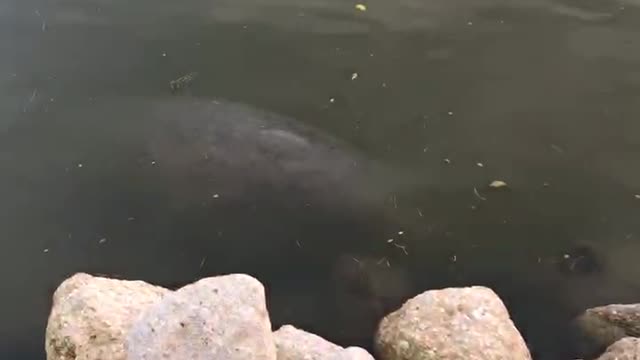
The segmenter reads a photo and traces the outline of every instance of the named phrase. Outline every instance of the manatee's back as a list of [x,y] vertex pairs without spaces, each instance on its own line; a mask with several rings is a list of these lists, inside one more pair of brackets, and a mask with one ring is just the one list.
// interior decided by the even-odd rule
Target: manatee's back
[[[288,251],[299,251],[284,267],[295,261],[310,264],[337,253],[373,248],[372,242],[385,238],[381,228],[394,221],[386,212],[384,201],[395,175],[338,140],[286,117],[235,103],[179,97],[161,98],[108,98],[92,100],[80,105],[55,104],[45,113],[35,114],[11,130],[2,145],[21,160],[1,164],[32,184],[28,194],[36,203],[50,198],[59,223],[75,224],[98,238],[117,229],[123,237],[132,237],[117,261],[124,261],[123,253],[153,252],[156,256],[175,255],[169,249],[177,248],[179,252],[217,254],[217,270],[249,268],[287,255]],[[136,233],[119,223],[133,217]],[[25,139],[39,143],[37,147],[29,146]],[[103,251],[99,261],[109,262]],[[119,243],[113,242],[108,249],[115,249]]]
[[334,207],[363,206],[363,201],[377,201],[384,198],[385,189],[380,185],[384,174],[379,165],[363,157],[354,149],[332,137],[303,125],[292,119],[239,104],[217,101],[189,99],[177,101],[153,103],[150,115],[152,134],[149,138],[149,151],[174,177],[189,174],[196,178],[210,182],[212,192],[232,194],[258,188],[276,193],[296,194],[303,201],[311,205],[315,202],[336,201]]

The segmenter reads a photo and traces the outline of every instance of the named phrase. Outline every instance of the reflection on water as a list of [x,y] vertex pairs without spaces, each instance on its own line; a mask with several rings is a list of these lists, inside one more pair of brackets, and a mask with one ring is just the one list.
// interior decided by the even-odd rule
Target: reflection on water
[[[127,161],[142,124],[123,109],[113,108],[98,116],[61,116],[96,99],[112,96],[160,99],[171,95],[170,82],[192,73],[198,74],[178,96],[228,99],[279,112],[340,138],[411,181],[382,202],[384,220],[359,214],[343,218],[331,212],[307,217],[270,199],[247,199],[229,206],[227,229],[240,228],[248,221],[240,216],[250,206],[264,207],[263,215],[249,220],[257,227],[289,221],[292,227],[277,235],[291,240],[278,257],[252,269],[271,288],[274,323],[293,322],[339,342],[369,343],[368,332],[357,326],[372,324],[384,308],[426,288],[480,283],[494,287],[504,298],[535,354],[542,359],[569,358],[571,350],[564,329],[567,319],[588,305],[639,300],[640,292],[634,255],[637,251],[640,179],[637,163],[640,153],[640,46],[640,3],[634,0],[586,1],[535,0],[368,1],[364,13],[345,1],[143,1],[53,1],[21,0],[0,2],[0,220],[4,307],[1,350],[18,359],[41,359],[42,335],[52,289],[70,272],[84,270],[145,279],[171,285],[247,265],[211,251],[230,234],[210,227],[208,214],[192,207],[179,214],[169,209],[159,181]],[[392,271],[355,274],[343,259],[352,257],[391,266]],[[371,279],[398,277],[406,287],[386,289]],[[234,234],[239,239],[273,242],[248,228]],[[354,247],[340,249],[342,238],[368,239]],[[486,186],[495,179],[507,182],[508,189],[493,191]],[[305,248],[305,238],[314,236],[316,247]]]

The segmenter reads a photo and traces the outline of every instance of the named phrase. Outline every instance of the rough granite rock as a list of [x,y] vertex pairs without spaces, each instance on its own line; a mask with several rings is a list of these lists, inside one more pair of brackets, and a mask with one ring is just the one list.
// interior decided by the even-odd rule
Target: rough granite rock
[[277,360],[375,360],[368,352],[361,348],[355,347],[350,347],[346,349],[332,343],[316,335],[298,329],[290,325],[286,325],[281,327],[278,331],[274,332],[274,337],[277,350]]
[[615,304],[588,309],[576,319],[576,324],[581,334],[589,340],[596,347],[604,348],[625,337],[640,337],[640,304],[630,304],[628,305]]
[[636,360],[640,359],[640,339],[630,337],[626,337],[616,342],[607,348],[604,354],[603,354],[596,360]]
[[126,360],[124,349],[125,336],[135,319],[141,315],[145,309],[159,301],[169,290],[140,281],[126,281],[95,277],[81,272],[64,281],[54,293],[53,304],[46,329],[45,348],[48,360]]
[[146,312],[132,327],[127,337],[126,346],[129,360],[158,360],[162,359],[181,360],[209,360],[214,359],[237,360],[276,360],[276,351],[269,316],[267,312],[264,288],[261,283],[247,275],[235,274],[204,279],[184,287],[166,296]]
[[530,360],[531,356],[523,339],[511,320],[508,312],[501,300],[492,290],[484,287],[469,287],[428,291],[409,300],[397,311],[384,318],[379,326],[375,341],[375,350],[381,360],[487,360],[491,359]]

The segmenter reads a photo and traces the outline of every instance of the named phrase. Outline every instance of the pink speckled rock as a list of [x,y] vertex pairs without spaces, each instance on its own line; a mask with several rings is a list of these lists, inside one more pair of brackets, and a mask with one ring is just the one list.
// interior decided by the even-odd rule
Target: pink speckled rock
[[596,360],[636,360],[640,359],[640,339],[630,337],[626,337],[616,342],[607,348],[604,354],[603,354]]
[[636,337],[640,336],[640,304],[613,304],[588,309],[581,315],[577,318],[575,322],[582,334],[597,348],[604,348],[625,337]]
[[269,316],[267,312],[264,288],[257,280],[247,275],[235,274],[204,279],[180,289],[166,296],[146,312],[132,327],[127,337],[126,346],[129,360],[251,360],[276,360],[276,351]]
[[388,360],[530,360],[531,356],[524,341],[511,320],[508,312],[501,300],[492,290],[484,287],[469,287],[428,291],[409,300],[397,311],[384,318],[379,326],[375,341],[375,349],[380,359]]
[[151,285],[141,281],[124,281],[91,276],[80,272],[64,281],[55,292],[53,298],[53,305],[46,330],[45,347],[48,360],[125,360],[124,338],[132,324],[147,308],[159,301],[169,290]]
[[316,335],[297,329],[290,325],[285,325],[274,333],[275,342],[277,350],[277,360],[375,360],[372,356],[362,348],[354,347],[350,347],[346,349],[332,343]]

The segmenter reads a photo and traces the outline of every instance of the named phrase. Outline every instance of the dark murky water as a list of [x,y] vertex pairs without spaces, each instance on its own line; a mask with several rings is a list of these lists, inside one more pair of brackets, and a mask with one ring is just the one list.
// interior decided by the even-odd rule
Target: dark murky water
[[[606,1],[514,0],[366,1],[367,11],[356,11],[354,2],[323,0],[306,1],[194,0],[183,1],[5,0],[0,3],[0,263],[3,304],[0,353],[11,359],[43,359],[43,333],[52,289],[74,271],[90,271],[175,286],[203,276],[232,271],[249,271],[267,284],[275,326],[288,321],[341,343],[369,344],[376,319],[405,298],[428,288],[473,284],[492,286],[503,298],[537,359],[569,359],[573,351],[566,325],[569,318],[589,305],[640,300],[637,263],[640,204],[640,65],[640,2],[633,0]],[[401,188],[381,187],[376,205],[343,209],[339,200],[311,213],[300,212],[293,193],[248,192],[216,208],[193,199],[204,185],[187,176],[166,186],[170,173],[151,173],[149,161],[133,150],[149,128],[134,109],[145,101],[170,102],[184,98],[222,98],[277,112],[340,138],[393,174],[408,179]],[[171,94],[169,81],[197,72],[177,94]],[[131,101],[96,107],[92,102],[117,96]],[[506,181],[510,188],[492,192],[486,186],[493,180]],[[176,118],[197,116],[183,104]],[[176,192],[182,201],[178,207],[169,199]]]

